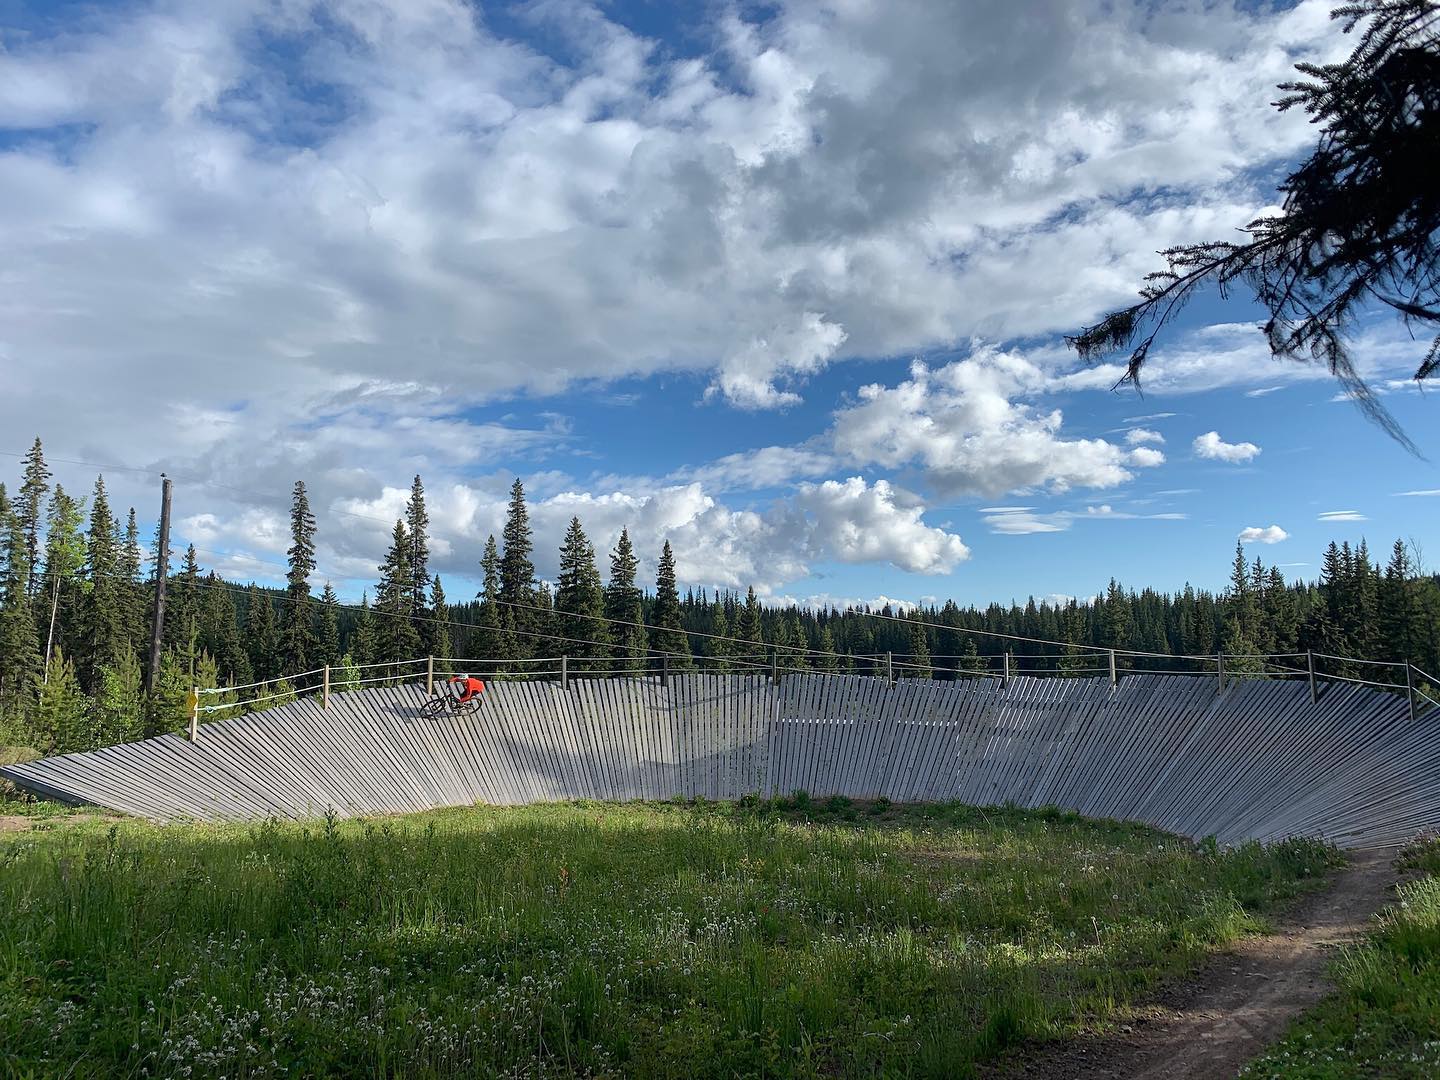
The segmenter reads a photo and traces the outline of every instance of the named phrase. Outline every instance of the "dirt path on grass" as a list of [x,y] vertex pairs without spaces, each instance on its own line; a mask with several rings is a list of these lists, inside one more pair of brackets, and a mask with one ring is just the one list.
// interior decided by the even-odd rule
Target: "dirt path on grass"
[[1336,947],[1363,935],[1371,916],[1393,898],[1392,887],[1401,877],[1392,867],[1393,851],[1356,851],[1325,892],[1305,897],[1275,920],[1276,933],[1248,938],[1210,959],[1187,979],[1174,983],[1119,1022],[1118,1031],[1023,1049],[998,1064],[991,1076],[1018,1077],[1148,1080],[1229,1078],[1282,1034],[1290,1020],[1319,1001],[1331,988],[1325,972]]

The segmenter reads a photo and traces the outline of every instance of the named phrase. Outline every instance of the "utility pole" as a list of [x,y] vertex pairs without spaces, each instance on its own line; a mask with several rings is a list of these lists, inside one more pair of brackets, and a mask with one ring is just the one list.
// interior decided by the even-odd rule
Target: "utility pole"
[[163,635],[167,572],[168,568],[172,481],[162,473],[162,500],[157,558],[155,605],[146,688],[153,692],[158,680]]

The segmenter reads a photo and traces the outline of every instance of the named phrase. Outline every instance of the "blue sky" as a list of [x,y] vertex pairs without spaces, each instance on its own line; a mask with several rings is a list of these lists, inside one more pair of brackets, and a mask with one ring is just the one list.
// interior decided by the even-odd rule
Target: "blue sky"
[[[550,575],[564,523],[578,513],[602,553],[628,525],[649,563],[668,537],[688,585],[756,589],[774,603],[1091,596],[1113,575],[1134,586],[1221,586],[1235,539],[1290,573],[1313,577],[1328,540],[1367,537],[1378,551],[1400,535],[1436,559],[1440,480],[1427,398],[1406,381],[1425,348],[1379,315],[1356,329],[1360,368],[1429,459],[1411,456],[1360,415],[1321,369],[1269,360],[1246,300],[1199,299],[1153,352],[1143,393],[1110,390],[1117,368],[1081,366],[1060,337],[1130,299],[1161,246],[1225,235],[1272,204],[1275,179],[1306,150],[1314,130],[1267,105],[1294,62],[1344,54],[1324,2],[1277,6],[1032,2],[1024,20],[1011,2],[709,4],[314,0],[53,5],[0,1],[0,237],[8,253],[0,315],[0,453],[20,453],[38,433],[56,460],[104,463],[117,501],[152,517],[155,471],[177,476],[176,534],[226,575],[270,582],[283,575],[288,488],[305,478],[320,520],[320,574],[352,598],[370,582],[414,472],[431,496],[434,562],[455,597],[469,594],[486,534],[499,530],[509,479],[521,475],[533,500],[539,570]],[[58,463],[66,487],[89,488],[94,467]]]

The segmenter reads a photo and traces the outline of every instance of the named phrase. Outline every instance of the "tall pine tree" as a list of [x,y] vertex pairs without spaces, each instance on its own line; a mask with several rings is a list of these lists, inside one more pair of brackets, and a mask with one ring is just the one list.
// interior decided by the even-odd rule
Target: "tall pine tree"
[[339,662],[341,655],[341,647],[339,623],[339,600],[331,583],[326,581],[321,595],[316,636],[315,655],[315,662],[324,666],[335,666]]
[[615,668],[622,671],[637,672],[644,670],[644,659],[648,650],[647,633],[643,626],[643,594],[637,583],[638,561],[627,529],[623,529],[610,556],[609,578],[604,591],[604,613],[609,622],[609,635],[614,644]]
[[316,521],[310,507],[304,481],[297,481],[293,487],[290,519],[291,545],[287,552],[288,561],[286,611],[283,635],[283,657],[281,663],[284,675],[294,675],[308,670],[316,652],[315,636],[308,578],[316,571]]
[[499,598],[503,629],[514,631],[506,651],[515,659],[524,659],[535,655],[534,643],[542,621],[532,609],[537,605],[535,571],[531,557],[533,545],[522,481],[517,476],[512,485],[507,515],[502,535],[504,547],[499,566]]
[[450,615],[440,575],[436,574],[431,585],[428,621],[424,625],[426,647],[430,656],[435,658],[435,669],[437,673],[449,674],[452,669],[449,660],[457,653],[452,644],[450,628]]
[[128,646],[124,625],[124,605],[116,527],[109,505],[105,484],[102,477],[97,479],[92,497],[84,572],[86,589],[81,606],[80,654],[77,658],[77,668],[83,686],[93,692],[98,688],[102,669],[119,661]]
[[605,617],[604,595],[593,549],[578,518],[572,517],[561,548],[555,605],[558,635],[569,640],[562,643],[564,653],[581,659],[580,669],[600,670],[606,667],[611,652]]
[[41,441],[37,435],[30,450],[23,459],[22,483],[15,500],[14,509],[23,536],[27,577],[24,585],[27,595],[33,595],[38,580],[40,527],[51,475],[44,459]]
[[657,569],[656,592],[651,643],[652,648],[662,654],[669,654],[667,662],[671,669],[691,667],[688,638],[682,631],[681,609],[678,592],[675,558],[670,544],[667,539],[663,545]]
[[424,638],[423,621],[427,613],[427,593],[431,586],[431,581],[428,566],[429,544],[429,521],[421,475],[415,474],[405,515],[406,528],[410,543],[409,560],[411,575],[411,598],[412,616],[416,621],[417,629]]
[[392,534],[392,544],[380,569],[381,579],[377,587],[376,614],[376,657],[377,661],[396,662],[415,659],[421,654],[422,646],[412,617],[412,580],[409,560],[411,548],[409,537],[403,520],[397,519]]

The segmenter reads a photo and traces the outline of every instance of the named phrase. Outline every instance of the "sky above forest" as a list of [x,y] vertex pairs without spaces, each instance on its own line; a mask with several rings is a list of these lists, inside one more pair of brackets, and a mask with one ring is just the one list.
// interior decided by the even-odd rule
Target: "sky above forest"
[[1316,138],[1304,116],[1270,107],[1297,60],[1337,59],[1350,49],[1320,1],[1291,5],[912,0],[746,3],[401,0],[45,3],[0,0],[0,475],[15,486],[20,455],[39,434],[66,489],[87,491],[100,464],[115,501],[154,521],[160,469],[175,477],[175,541],[230,578],[274,583],[284,578],[289,488],[304,478],[319,522],[319,573],[352,599],[371,583],[416,472],[429,493],[433,562],[452,600],[472,596],[484,537],[500,530],[510,480],[522,476],[531,502],[539,573],[551,577],[565,523],[578,514],[602,556],[628,525],[651,574],[661,541],[674,544],[682,584],[811,602],[1092,596],[1112,575],[1133,586],[1221,585],[1236,540],[1289,575],[1315,577],[1326,541],[1405,538],[1440,560],[1440,451],[1426,398],[1407,379],[1426,347],[1380,313],[1355,328],[1360,369],[1426,456],[1412,456],[1364,418],[1322,368],[1271,360],[1245,297],[1199,299],[1153,352],[1143,390],[1113,389],[1120,367],[1082,365],[1061,338],[1130,298],[1164,246],[1227,236],[1276,201],[1275,185]]

